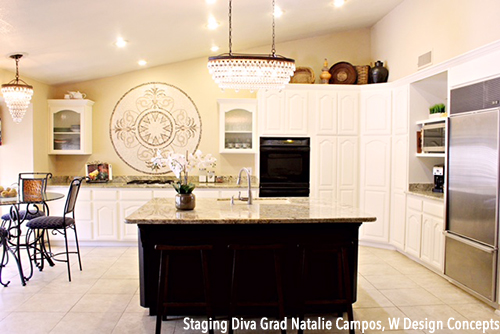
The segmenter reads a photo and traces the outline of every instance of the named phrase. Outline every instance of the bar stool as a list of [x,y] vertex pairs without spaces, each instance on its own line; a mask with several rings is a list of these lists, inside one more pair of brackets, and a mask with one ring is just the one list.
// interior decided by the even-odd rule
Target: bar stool
[[[304,319],[305,309],[307,305],[338,305],[342,307],[346,310],[348,319],[350,323],[354,322],[352,303],[353,303],[352,294],[352,282],[349,267],[349,252],[352,247],[348,244],[303,244],[298,246],[300,253],[300,266],[301,272],[300,277],[299,290],[301,294],[299,317],[301,323]],[[339,297],[329,299],[325,298],[319,299],[307,299],[307,293],[310,291],[308,281],[310,279],[309,270],[309,265],[308,260],[310,260],[313,254],[330,253],[337,259],[331,263],[337,266],[335,270],[338,284],[336,291]],[[355,332],[353,328],[349,328],[349,333],[354,334]],[[299,329],[297,334],[302,334],[303,330]]]
[[[230,299],[230,304],[228,317],[229,321],[229,334],[233,334],[232,319],[234,315],[237,307],[265,307],[274,306],[278,308],[279,321],[282,321],[285,317],[282,278],[282,254],[281,254],[285,247],[283,244],[250,245],[246,244],[231,244],[227,247],[233,251],[232,273]],[[238,285],[237,274],[237,265],[238,263],[238,269],[241,263],[240,253],[243,251],[247,252],[264,251],[272,251],[274,259],[274,265],[277,300],[275,301],[255,301],[243,302],[237,300],[237,289]],[[282,330],[282,334],[286,334],[286,330]]]
[[[156,245],[155,249],[161,252],[160,255],[160,266],[158,288],[157,310],[156,333],[159,334],[161,333],[162,318],[167,316],[167,307],[205,307],[206,309],[207,319],[210,321],[213,316],[213,309],[211,299],[211,294],[207,251],[211,251],[214,247],[210,245],[190,246]],[[168,292],[168,280],[170,255],[174,253],[187,252],[194,252],[199,251],[201,256],[201,261],[203,276],[203,286],[205,301],[203,302],[168,302],[167,298]],[[209,333],[213,334],[213,329],[209,329]]]

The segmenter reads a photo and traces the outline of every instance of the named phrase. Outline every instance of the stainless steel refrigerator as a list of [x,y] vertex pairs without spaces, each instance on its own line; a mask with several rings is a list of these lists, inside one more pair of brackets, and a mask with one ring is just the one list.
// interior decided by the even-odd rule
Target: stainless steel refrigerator
[[499,153],[499,108],[490,108],[498,105],[498,101],[492,103],[484,100],[488,85],[481,83],[451,92],[448,145],[446,211],[445,275],[454,281],[492,302],[496,302],[496,295],[498,255]]

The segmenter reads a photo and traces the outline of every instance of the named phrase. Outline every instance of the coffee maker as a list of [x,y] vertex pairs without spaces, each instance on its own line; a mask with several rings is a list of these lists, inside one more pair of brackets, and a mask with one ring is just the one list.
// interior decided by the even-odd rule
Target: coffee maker
[[432,190],[433,192],[442,193],[443,193],[444,185],[444,166],[442,165],[436,165],[433,167],[434,187]]

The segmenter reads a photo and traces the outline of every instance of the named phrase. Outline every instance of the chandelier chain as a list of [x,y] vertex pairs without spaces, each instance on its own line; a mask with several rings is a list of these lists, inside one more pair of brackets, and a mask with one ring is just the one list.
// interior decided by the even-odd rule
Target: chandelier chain
[[19,71],[18,67],[19,63],[19,58],[21,57],[15,57],[16,67],[16,74],[15,79],[17,84],[19,81]]
[[274,57],[276,53],[275,42],[275,0],[273,0],[272,3],[273,10],[272,13],[272,48],[271,53],[272,51],[272,56]]
[[228,13],[229,19],[229,54],[232,55],[232,0],[229,0],[229,9]]

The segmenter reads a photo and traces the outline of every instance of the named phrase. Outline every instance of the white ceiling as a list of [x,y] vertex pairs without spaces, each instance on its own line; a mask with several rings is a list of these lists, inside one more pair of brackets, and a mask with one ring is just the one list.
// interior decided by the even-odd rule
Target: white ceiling
[[[67,0],[6,0],[0,2],[0,68],[15,71],[15,62],[7,56],[19,52],[29,54],[20,61],[20,74],[50,84],[56,84],[94,79],[123,73],[139,69],[137,60],[146,59],[149,67],[228,52],[228,0],[219,0],[210,5],[203,0],[89,0],[85,1]],[[348,30],[370,27],[404,0],[347,0],[343,8],[335,8],[330,0],[276,0],[276,4],[283,9],[284,15],[276,21],[276,43]],[[236,0],[232,2],[233,12],[233,53],[250,48],[271,45],[272,0]],[[210,13],[222,24],[216,31],[207,30],[206,25]],[[114,44],[118,36],[130,42],[125,48],[119,49]],[[214,53],[209,50],[213,43],[219,45],[221,50]]]

